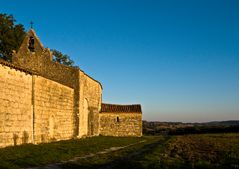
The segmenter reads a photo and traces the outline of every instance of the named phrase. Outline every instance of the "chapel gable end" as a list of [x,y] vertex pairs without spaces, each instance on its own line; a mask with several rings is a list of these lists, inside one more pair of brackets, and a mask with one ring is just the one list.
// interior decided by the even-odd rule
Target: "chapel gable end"
[[26,35],[21,45],[16,54],[14,54],[13,59],[13,63],[20,66],[28,67],[27,63],[32,63],[40,65],[45,62],[47,61],[51,61],[52,59],[52,54],[49,49],[45,48],[44,47],[33,29],[30,29]]

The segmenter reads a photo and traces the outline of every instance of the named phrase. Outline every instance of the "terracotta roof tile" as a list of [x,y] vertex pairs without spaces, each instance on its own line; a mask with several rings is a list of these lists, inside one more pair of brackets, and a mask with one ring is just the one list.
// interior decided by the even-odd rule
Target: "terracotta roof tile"
[[102,103],[101,106],[101,112],[113,112],[111,113],[117,112],[128,113],[133,112],[142,113],[141,106],[140,104],[130,105],[124,105],[108,104]]

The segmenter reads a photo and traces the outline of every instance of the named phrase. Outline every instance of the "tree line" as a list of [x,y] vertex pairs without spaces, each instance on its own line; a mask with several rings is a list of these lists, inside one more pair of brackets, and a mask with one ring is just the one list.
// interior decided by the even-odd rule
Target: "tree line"
[[[23,40],[26,35],[25,27],[21,24],[17,24],[15,18],[11,15],[0,13],[0,58],[6,61],[10,62],[12,61],[13,51],[18,51],[19,48]],[[64,54],[59,51],[55,49],[51,49],[53,56],[53,61],[69,66],[73,66],[74,65],[74,61],[70,59],[69,55]]]
[[[205,123],[207,124],[199,124],[201,125],[196,124],[189,126],[185,124],[184,126],[183,123],[163,123],[163,125],[159,122],[148,122],[144,121],[143,124],[143,134],[146,135],[177,135],[194,134],[198,134],[217,133],[235,133],[239,132],[239,124],[224,124],[218,123],[217,125],[211,124],[212,125]],[[172,124],[175,124],[173,127]]]

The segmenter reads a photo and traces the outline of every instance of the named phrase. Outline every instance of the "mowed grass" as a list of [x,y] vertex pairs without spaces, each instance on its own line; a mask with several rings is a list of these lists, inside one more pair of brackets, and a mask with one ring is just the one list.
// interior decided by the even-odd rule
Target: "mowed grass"
[[74,157],[88,155],[86,154],[94,153],[102,151],[111,147],[118,147],[125,146],[131,144],[137,143],[143,140],[148,140],[144,137],[140,138],[128,137],[108,137],[98,136],[100,137],[95,137],[76,140],[58,141],[60,142],[46,143],[37,145],[29,144],[19,146],[11,147],[0,149],[0,168],[11,168],[11,169],[28,167],[35,166],[40,166],[52,163],[58,163],[56,162],[66,161]]
[[148,154],[150,154],[155,150],[153,149],[159,145],[163,146],[167,141],[170,138],[166,138],[162,136],[146,136],[148,137],[143,137],[147,140],[141,144],[137,144],[120,150],[105,154],[98,154],[95,156],[90,158],[80,159],[77,160],[73,162],[68,162],[61,165],[61,168],[66,169],[105,169],[103,168],[112,169],[141,169],[143,165],[141,164],[143,163],[147,164],[151,161],[145,161],[144,157]]

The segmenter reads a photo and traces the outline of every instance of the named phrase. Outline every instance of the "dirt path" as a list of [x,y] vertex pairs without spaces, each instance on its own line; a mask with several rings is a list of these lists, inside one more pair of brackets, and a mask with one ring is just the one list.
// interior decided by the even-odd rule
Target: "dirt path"
[[[99,156],[98,158],[94,159],[95,158],[86,160],[86,162],[81,161],[77,161],[69,163],[67,163],[61,167],[65,169],[115,169],[122,169],[120,168],[129,169],[145,169],[141,162],[145,160],[145,155],[152,153],[154,149],[160,145],[160,146],[165,144],[168,139],[169,138],[164,138],[166,139],[155,140],[155,142],[146,144],[142,147],[134,150],[132,149],[122,154],[122,153],[117,154],[117,152],[113,152],[110,154],[103,156]],[[99,162],[94,163],[94,160],[99,160]],[[109,159],[107,163],[107,160],[104,161],[104,159]],[[101,159],[103,159],[103,163],[101,163]],[[125,154],[127,155],[122,155]]]
[[126,156],[125,156],[113,161],[112,162],[98,168],[97,166],[97,169],[110,169],[127,168],[133,169],[135,168],[140,169],[143,167],[138,164],[134,162],[138,160],[140,161],[146,154],[147,154],[152,152],[158,145],[163,144],[164,144],[167,139],[164,140],[161,140],[150,144],[146,144],[143,148],[139,149],[138,150],[131,153]]
[[74,157],[74,158],[67,161],[63,161],[58,163],[50,164],[49,164],[45,166],[34,167],[24,168],[25,169],[61,169],[61,166],[64,164],[71,162],[71,163],[74,162],[72,163],[79,161],[77,160],[91,158],[98,155],[106,154],[114,152],[128,147],[143,143],[144,142],[146,141],[144,140],[133,144],[125,145],[127,146],[117,147],[112,147],[96,153],[93,153],[78,157]]

